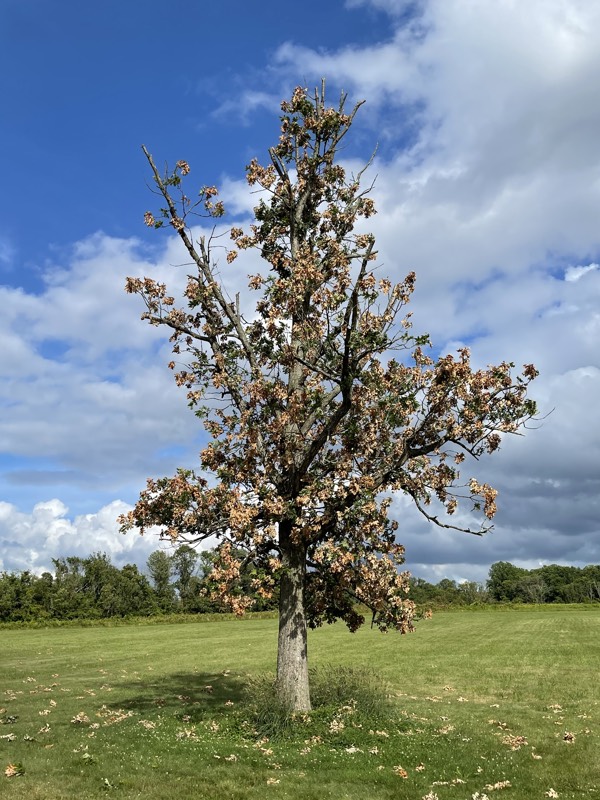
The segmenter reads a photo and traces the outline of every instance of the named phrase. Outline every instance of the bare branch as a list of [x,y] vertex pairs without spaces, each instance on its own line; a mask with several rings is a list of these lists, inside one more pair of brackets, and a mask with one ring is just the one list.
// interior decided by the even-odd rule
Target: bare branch
[[474,530],[468,527],[457,526],[445,523],[439,520],[437,516],[429,514],[424,508],[414,494],[409,492],[417,509],[426,519],[441,528],[450,529],[482,537],[486,533],[492,530],[493,526],[482,526],[480,530]]

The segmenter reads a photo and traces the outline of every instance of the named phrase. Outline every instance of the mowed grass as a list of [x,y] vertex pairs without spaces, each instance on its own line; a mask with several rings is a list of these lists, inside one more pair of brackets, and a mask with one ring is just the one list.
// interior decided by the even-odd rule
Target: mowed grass
[[[333,672],[354,667],[375,671],[391,695],[391,712],[371,720],[351,698],[316,710],[285,736],[268,740],[257,731],[243,690],[250,679],[275,667],[276,619],[228,620],[199,624],[0,631],[0,797],[42,799],[119,797],[170,798],[383,798],[477,800],[484,798],[600,798],[600,607],[557,607],[550,609],[440,613],[421,623],[413,636],[383,635],[367,626],[352,635],[340,624],[310,632],[310,664]],[[7,765],[23,766],[23,776],[5,777]]]

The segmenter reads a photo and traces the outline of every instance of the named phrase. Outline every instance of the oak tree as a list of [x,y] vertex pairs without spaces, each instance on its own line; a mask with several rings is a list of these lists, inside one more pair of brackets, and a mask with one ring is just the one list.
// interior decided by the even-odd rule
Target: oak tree
[[[402,546],[396,540],[397,521],[389,517],[393,493],[407,494],[427,520],[445,527],[481,533],[496,511],[496,490],[474,478],[460,478],[460,463],[498,450],[502,434],[516,432],[536,411],[526,389],[537,373],[531,364],[514,376],[513,364],[504,362],[484,369],[472,369],[468,348],[432,360],[428,336],[414,334],[406,308],[416,281],[413,272],[397,284],[378,275],[376,242],[363,221],[376,213],[369,186],[361,183],[365,170],[349,175],[340,162],[340,148],[362,103],[346,110],[346,96],[329,108],[323,86],[312,95],[300,87],[282,105],[280,136],[264,165],[254,158],[247,168],[247,180],[259,197],[250,229],[231,228],[225,253],[216,235],[198,235],[199,217],[220,218],[226,212],[214,186],[204,186],[194,198],[184,188],[191,170],[187,161],[178,161],[172,171],[161,172],[144,147],[163,208],[145,214],[146,225],[176,231],[191,262],[183,304],[178,306],[164,284],[150,278],[128,278],[126,288],[145,302],[144,321],[169,329],[175,360],[169,364],[210,437],[197,470],[180,469],[175,476],[149,480],[134,509],[121,520],[123,529],[158,527],[176,542],[198,543],[215,536],[219,542],[213,576],[218,595],[240,614],[253,602],[234,590],[241,571],[255,565],[254,589],[265,598],[279,587],[277,690],[281,701],[294,710],[310,709],[307,661],[307,628],[342,619],[353,632],[365,621],[359,609],[367,606],[380,629],[412,630],[414,613]],[[237,270],[239,253],[252,248],[261,254],[265,271],[249,277],[249,289],[257,294],[251,313],[245,313],[239,298],[227,296],[222,275]],[[460,501],[483,514],[485,524],[473,529],[449,522]],[[435,502],[446,508],[441,518],[435,510]]]

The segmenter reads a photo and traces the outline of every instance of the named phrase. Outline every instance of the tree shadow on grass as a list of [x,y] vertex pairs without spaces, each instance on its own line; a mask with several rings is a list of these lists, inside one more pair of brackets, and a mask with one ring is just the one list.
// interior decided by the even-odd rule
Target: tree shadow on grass
[[247,699],[246,691],[246,676],[237,674],[206,672],[192,672],[172,673],[159,678],[149,676],[144,680],[119,684],[120,699],[107,704],[108,708],[120,708],[146,716],[159,711],[177,717],[186,716],[190,722],[198,722],[212,717],[217,713],[224,714],[235,709]]

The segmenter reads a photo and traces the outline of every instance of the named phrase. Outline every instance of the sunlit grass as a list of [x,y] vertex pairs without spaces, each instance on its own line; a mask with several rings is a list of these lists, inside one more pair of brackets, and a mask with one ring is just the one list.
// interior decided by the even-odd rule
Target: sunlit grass
[[[82,797],[207,798],[420,798],[430,796],[468,800],[475,794],[511,798],[544,798],[551,788],[562,798],[600,797],[599,721],[600,608],[557,608],[545,610],[437,614],[412,636],[382,635],[365,627],[352,636],[341,625],[312,632],[309,641],[311,664],[323,674],[357,668],[381,675],[383,693],[391,694],[392,712],[368,711],[335,692],[321,700],[320,708],[280,736],[265,741],[244,691],[249,681],[275,666],[276,620],[217,621],[209,624],[0,631],[0,796],[27,800]],[[22,766],[24,775],[8,777],[3,774],[8,765]]]

